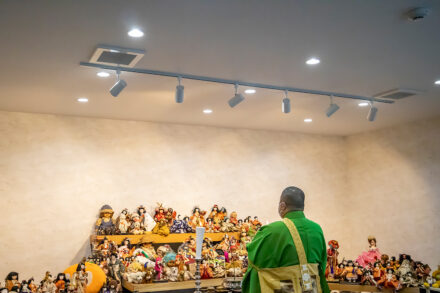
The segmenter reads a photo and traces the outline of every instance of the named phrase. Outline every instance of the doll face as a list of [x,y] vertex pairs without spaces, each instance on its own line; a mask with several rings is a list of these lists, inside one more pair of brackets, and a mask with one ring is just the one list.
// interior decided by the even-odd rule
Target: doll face
[[144,213],[145,213],[145,212],[144,208],[139,208],[139,213],[142,213],[140,214]]
[[373,238],[372,241],[371,239],[369,243],[370,245],[371,246],[376,246],[376,242]]
[[110,218],[111,217],[111,213],[107,212],[105,212],[104,214],[103,212],[103,217],[106,218]]
[[12,275],[12,280],[17,280],[18,278],[18,276],[16,275]]
[[59,278],[60,280],[64,280],[64,275],[60,275]]

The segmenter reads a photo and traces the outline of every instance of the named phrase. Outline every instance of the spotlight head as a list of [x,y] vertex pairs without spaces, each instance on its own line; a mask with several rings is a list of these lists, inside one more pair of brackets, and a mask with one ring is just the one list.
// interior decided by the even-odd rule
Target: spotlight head
[[236,106],[240,103],[245,99],[242,94],[238,93],[236,93],[228,102],[229,106],[232,108]]
[[282,104],[282,112],[286,114],[289,113],[290,113],[291,109],[290,99],[286,97],[286,98],[283,99]]
[[184,86],[182,85],[178,85],[176,86],[176,90],[175,99],[176,103],[183,103],[184,97]]
[[375,120],[378,110],[379,109],[373,106],[371,106],[371,107],[368,114],[367,119],[371,122],[375,121]]
[[113,97],[117,97],[120,93],[127,85],[127,84],[124,80],[120,79],[113,85],[113,86],[110,90],[110,92]]
[[337,104],[333,104],[332,102],[328,108],[326,113],[327,117],[328,117],[332,116],[335,112],[339,110],[340,108]]

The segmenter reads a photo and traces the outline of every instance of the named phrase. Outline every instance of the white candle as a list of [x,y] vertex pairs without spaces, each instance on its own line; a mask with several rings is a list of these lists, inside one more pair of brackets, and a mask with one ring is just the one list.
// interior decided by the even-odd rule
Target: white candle
[[204,236],[205,228],[203,227],[196,227],[196,259],[200,260],[203,258],[201,257],[202,251],[202,247]]

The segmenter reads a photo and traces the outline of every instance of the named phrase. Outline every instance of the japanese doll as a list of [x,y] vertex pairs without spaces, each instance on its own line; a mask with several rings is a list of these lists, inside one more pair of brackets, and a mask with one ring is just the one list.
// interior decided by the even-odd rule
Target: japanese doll
[[196,227],[205,227],[205,223],[204,214],[205,216],[206,212],[202,211],[197,207],[196,206],[193,210],[192,215],[190,218],[190,224],[191,226],[195,231]]
[[326,278],[330,281],[333,281],[334,279],[335,272],[338,265],[338,259],[339,251],[338,253],[339,246],[338,241],[334,240],[332,240],[328,242],[329,248],[327,251],[327,264],[325,274]]

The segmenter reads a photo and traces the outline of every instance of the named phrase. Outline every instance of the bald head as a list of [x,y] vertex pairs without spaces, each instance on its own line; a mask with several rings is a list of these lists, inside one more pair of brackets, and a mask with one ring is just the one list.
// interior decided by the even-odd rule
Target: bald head
[[304,192],[300,189],[296,187],[292,186],[290,186],[283,190],[283,191],[280,198],[279,209],[279,213],[282,218],[285,214],[291,211],[303,211],[304,209],[304,201],[305,197]]

